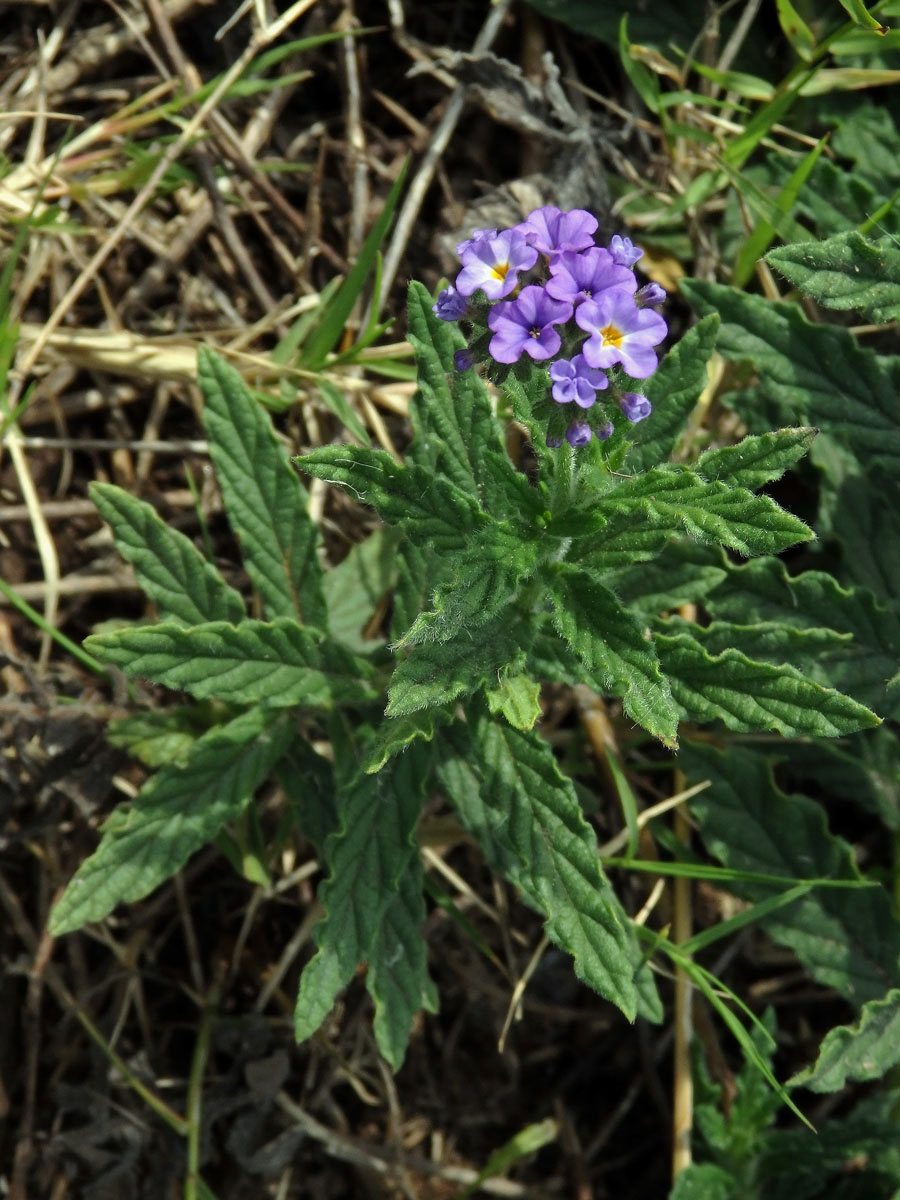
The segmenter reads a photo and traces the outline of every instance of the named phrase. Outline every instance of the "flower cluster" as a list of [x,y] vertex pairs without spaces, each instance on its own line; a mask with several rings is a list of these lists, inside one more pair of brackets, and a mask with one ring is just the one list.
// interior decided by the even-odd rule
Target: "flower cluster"
[[[439,294],[433,311],[446,321],[466,321],[473,331],[467,349],[456,352],[455,365],[461,371],[486,362],[489,371],[508,369],[525,355],[535,363],[548,364],[548,392],[557,405],[574,404],[582,413],[564,429],[564,437],[574,447],[609,438],[614,430],[606,404],[616,404],[629,423],[639,422],[651,413],[650,401],[638,393],[624,389],[631,381],[647,379],[657,368],[656,346],[666,337],[667,323],[656,310],[667,294],[656,282],[639,287],[633,268],[644,253],[627,238],[616,234],[604,248],[594,243],[598,220],[584,209],[564,211],[548,206],[536,210],[512,229],[479,229],[456,247],[463,266],[454,283]],[[563,422],[552,418],[548,430],[547,445],[561,445]]]

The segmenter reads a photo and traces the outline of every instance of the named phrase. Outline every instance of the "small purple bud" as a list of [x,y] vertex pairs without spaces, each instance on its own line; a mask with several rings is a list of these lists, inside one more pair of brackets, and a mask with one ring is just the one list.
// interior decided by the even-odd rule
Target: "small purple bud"
[[634,245],[630,238],[616,234],[611,238],[609,249],[615,262],[619,265],[631,267],[643,256],[643,250],[639,247]]
[[475,357],[471,350],[467,348],[462,348],[455,351],[453,356],[455,369],[460,372],[471,369],[475,364]]
[[666,301],[667,293],[657,282],[650,282],[639,289],[635,295],[635,301],[639,307],[654,307]]
[[566,439],[573,448],[578,448],[586,445],[591,441],[593,434],[591,428],[586,422],[576,421],[570,424],[565,434]]
[[467,299],[458,293],[455,287],[451,285],[441,291],[436,302],[432,307],[432,311],[436,314],[438,318],[447,321],[457,321],[465,314],[467,306]]
[[611,437],[614,431],[614,425],[608,421],[596,430],[595,434],[598,440],[604,441]]
[[650,401],[644,396],[635,393],[625,392],[619,398],[619,405],[628,421],[632,423],[638,423],[650,415],[652,408]]
[[548,436],[546,439],[546,443],[547,447],[552,449],[559,448],[562,444],[562,438]]

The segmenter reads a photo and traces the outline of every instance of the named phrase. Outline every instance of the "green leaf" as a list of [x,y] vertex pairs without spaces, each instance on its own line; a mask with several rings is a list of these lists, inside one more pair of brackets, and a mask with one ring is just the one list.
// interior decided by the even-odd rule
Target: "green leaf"
[[821,627],[852,635],[850,640],[821,655],[815,669],[815,679],[849,693],[887,718],[900,712],[900,688],[887,686],[900,660],[900,617],[877,604],[874,596],[864,588],[844,589],[827,573],[809,571],[797,576],[789,576],[782,562],[769,558],[731,569],[723,583],[706,597],[705,604],[714,617],[744,622],[754,621],[781,622],[804,628]]
[[397,584],[394,594],[394,610],[391,622],[391,637],[397,641],[408,630],[418,615],[429,606],[434,585],[442,577],[442,562],[433,547],[416,539],[404,538],[397,553]]
[[538,563],[539,545],[534,541],[525,539],[516,531],[497,524],[484,526],[477,539],[462,552],[446,558],[443,567],[441,581],[435,589],[433,599],[434,611],[422,613],[398,643],[399,647],[434,641],[445,641],[471,632],[494,618],[516,598],[522,583],[534,573]]
[[561,635],[584,664],[583,681],[603,694],[621,696],[626,713],[670,747],[677,745],[677,711],[667,684],[660,670],[652,644],[644,635],[644,628],[638,619],[621,606],[613,594],[588,573],[565,564],[559,564],[549,576],[548,589],[554,605],[554,622]]
[[854,23],[868,30],[873,30],[880,34],[888,33],[888,27],[883,25],[869,13],[862,0],[837,0],[850,16]]
[[[379,250],[388,230],[403,187],[409,164],[408,158],[401,168],[384,205],[347,277],[321,315],[315,327],[306,339],[301,351],[300,365],[306,369],[315,371],[324,365],[328,355],[338,343],[348,318],[376,261]],[[380,298],[375,297],[374,305],[377,310]]]
[[[417,463],[444,475],[457,487],[472,494],[483,507],[490,507],[493,475],[501,473],[518,474],[503,452],[498,423],[494,417],[486,385],[475,371],[456,371],[453,360],[454,352],[467,344],[457,324],[439,319],[432,311],[433,299],[420,283],[411,282],[408,295],[409,339],[415,350],[418,390],[410,410],[416,436],[409,456]],[[492,462],[489,457],[492,450],[496,456]]]
[[386,529],[376,529],[364,541],[353,546],[345,558],[336,566],[323,574],[323,590],[328,616],[328,628],[332,636],[356,653],[364,653],[382,644],[381,638],[367,639],[362,636],[365,627],[396,581],[397,569],[397,536]]
[[267,617],[296,617],[310,624],[324,627],[326,618],[321,590],[321,572],[316,555],[318,531],[306,512],[306,495],[274,433],[270,418],[253,398],[237,372],[202,346],[198,358],[198,380],[205,397],[203,415],[217,476],[229,520],[240,541],[247,573],[262,599]]
[[492,1154],[484,1169],[479,1172],[476,1178],[459,1193],[457,1200],[467,1200],[481,1189],[481,1185],[488,1180],[505,1173],[519,1161],[557,1139],[560,1132],[558,1121],[552,1118],[526,1126],[520,1130],[500,1148]]
[[521,890],[526,901],[545,916],[547,937],[573,956],[577,976],[616,1004],[633,1020],[637,1004],[632,936],[614,894],[600,867],[593,829],[586,823],[570,780],[561,773],[549,745],[535,734],[519,731],[481,711],[470,711],[469,731],[471,743],[463,736],[457,737],[455,754],[448,747],[438,773],[466,828],[479,840],[490,863]]
[[880,1078],[900,1061],[900,990],[894,988],[882,999],[870,1001],[863,1006],[859,1020],[855,1026],[841,1026],[832,1029],[822,1041],[815,1064],[794,1076],[790,1082],[794,1086],[803,1086],[819,1093],[841,1091],[849,1082],[865,1082]]
[[674,616],[667,620],[657,622],[654,628],[660,634],[668,636],[686,634],[701,645],[709,655],[718,655],[730,649],[737,649],[748,658],[777,665],[788,664],[812,678],[817,678],[818,664],[824,655],[838,652],[851,642],[850,634],[840,634],[833,630],[815,627],[801,629],[779,622],[755,621],[744,624],[715,620],[707,626],[701,626]]
[[435,476],[416,463],[400,466],[384,451],[352,446],[327,446],[299,458],[296,463],[307,473],[344,488],[359,501],[375,508],[386,523],[397,526],[409,536],[431,543],[436,549],[455,549],[466,545],[466,536],[489,520],[471,496],[443,478]]
[[212,710],[194,705],[137,713],[108,722],[106,737],[110,744],[124,750],[152,768],[184,765],[196,740],[215,720]]
[[727,728],[737,732],[777,731],[785,736],[804,734],[832,737],[875,726],[880,720],[870,710],[846,696],[811,681],[795,667],[753,661],[736,649],[726,650],[713,658],[693,636],[685,634],[669,637],[656,634],[654,640],[662,669],[669,681],[674,699],[686,718],[700,721],[721,720]]
[[51,915],[50,926],[55,937],[105,917],[118,903],[139,900],[179,870],[191,855],[205,845],[229,822],[237,818],[295,735],[288,718],[257,708],[209,731],[195,742],[183,766],[164,767],[149,779],[133,803],[120,805],[104,824],[99,848],[81,865]]
[[885,238],[875,244],[852,230],[819,243],[809,242],[781,247],[765,256],[768,263],[823,307],[843,311],[857,311],[873,322],[886,322],[900,317],[900,252]]
[[653,407],[650,416],[640,423],[632,433],[637,442],[628,452],[623,470],[639,474],[668,460],[685,425],[708,383],[707,365],[715,345],[719,318],[712,312],[686,333],[665,356],[653,376],[647,381],[646,394]]
[[697,473],[710,480],[716,480],[754,491],[768,483],[778,479],[807,453],[819,430],[803,427],[784,429],[760,435],[752,435],[745,438],[737,445],[708,450],[702,454],[694,466]]
[[685,604],[698,602],[723,581],[727,574],[726,560],[720,549],[682,540],[668,541],[655,560],[604,572],[603,579],[624,606],[634,612],[649,616],[668,610],[675,610]]
[[564,516],[548,525],[548,533],[578,538],[570,557],[587,560],[593,568],[622,565],[658,554],[670,536],[686,534],[700,542],[718,542],[744,555],[774,554],[815,536],[800,519],[782,510],[772,499],[721,482],[709,481],[685,467],[667,465],[619,483],[585,509]]
[[776,0],[778,20],[782,30],[796,53],[805,61],[810,61],[816,44],[816,38],[812,31],[797,11],[791,0]]
[[739,1200],[741,1183],[726,1169],[711,1163],[693,1163],[678,1175],[675,1185],[670,1195],[670,1200]]
[[440,709],[432,709],[425,711],[420,710],[384,723],[379,727],[374,743],[367,752],[364,762],[363,770],[369,774],[381,771],[392,757],[406,750],[414,741],[431,742],[439,726],[452,719],[448,713]]
[[309,743],[300,737],[295,737],[275,769],[277,777],[288,801],[292,816],[302,832],[313,844],[318,854],[322,856],[327,839],[339,826],[335,795],[335,771],[332,763],[313,750]]
[[[413,896],[417,881],[421,894],[421,869],[414,831],[420,813],[428,759],[413,750],[393,760],[377,775],[361,774],[337,796],[340,827],[329,839],[324,852],[329,874],[318,893],[325,914],[314,931],[318,952],[302,972],[295,1016],[295,1034],[299,1042],[314,1034],[331,1009],[338,991],[349,983],[359,963],[367,960],[377,976],[370,986],[375,988],[383,1006],[385,998],[403,999],[396,1013],[382,1012],[379,1027],[386,1037],[381,1049],[397,1067],[411,1027],[410,1003],[421,997],[433,1001],[433,989],[427,978],[420,922],[425,906]],[[380,929],[388,913],[391,927]]]
[[816,781],[825,793],[843,800],[849,799],[877,816],[892,833],[900,834],[900,741],[886,724],[877,729],[856,737],[847,746],[831,743],[792,744],[788,749],[781,769],[792,779],[803,782]]
[[504,671],[496,687],[485,688],[485,694],[490,712],[494,715],[502,715],[514,728],[524,731],[531,730],[542,715],[540,700],[541,685],[523,674],[514,674]]
[[864,476],[848,475],[834,495],[829,516],[831,531],[840,541],[842,552],[841,575],[845,583],[857,584],[870,589],[881,602],[893,606],[900,597],[900,523],[897,518],[900,513],[900,482],[893,472],[871,467]]
[[802,423],[828,430],[814,443],[813,456],[817,461],[828,442],[835,441],[857,458],[860,471],[867,471],[873,458],[887,458],[895,468],[900,458],[900,414],[896,399],[900,386],[900,358],[885,358],[859,347],[850,331],[839,326],[810,324],[796,305],[776,303],[717,284],[692,280],[680,282],[680,290],[699,312],[718,312],[722,322],[716,347],[726,359],[751,362],[758,379],[757,385],[729,395],[728,399],[753,431],[764,432],[774,424]]
[[293,706],[324,707],[371,698],[373,694],[365,681],[372,677],[371,666],[322,634],[283,617],[269,623],[248,619],[232,625],[219,621],[187,629],[171,624],[134,628],[89,637],[90,651],[103,661],[116,665],[132,676],[142,676],[168,687],[185,690],[199,699],[218,696],[236,704],[262,703],[274,707]]
[[[861,878],[850,847],[829,832],[821,806],[799,794],[786,795],[775,786],[769,764],[761,754],[731,744],[725,752],[697,743],[683,743],[678,762],[691,782],[710,779],[711,786],[691,800],[691,810],[709,850],[729,868],[796,878],[822,877],[853,880]],[[857,1006],[883,995],[887,988],[900,984],[900,928],[892,915],[889,897],[881,888],[815,889],[801,899],[764,917],[760,923],[775,941],[791,948],[817,982],[834,989]],[[750,884],[732,888],[752,901],[768,894],[766,888]]]
[[240,594],[226,584],[216,570],[184,535],[166,525],[150,505],[109,484],[93,483],[90,488],[90,496],[104,520],[111,526],[118,550],[134,567],[139,583],[157,607],[162,620],[173,620],[185,626],[215,620],[238,622],[246,613]]
[[488,681],[494,682],[499,674],[515,660],[527,646],[530,636],[529,628],[505,610],[498,617],[480,626],[473,634],[442,642],[427,643],[413,648],[409,656],[396,667],[389,688],[390,701],[386,710],[387,716],[398,717],[438,704],[446,703],[475,690]]

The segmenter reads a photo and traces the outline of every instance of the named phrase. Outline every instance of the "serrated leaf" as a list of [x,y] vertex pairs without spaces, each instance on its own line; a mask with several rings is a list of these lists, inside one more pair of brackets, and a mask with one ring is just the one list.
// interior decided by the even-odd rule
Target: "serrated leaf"
[[321,571],[316,554],[318,530],[307,514],[307,496],[275,436],[271,420],[250,393],[239,374],[209,350],[201,347],[198,358],[198,381],[204,394],[203,416],[212,457],[228,518],[241,544],[245,567],[269,617],[293,617],[324,628],[325,612],[321,589]]
[[[187,760],[192,746],[213,721],[212,713],[203,714],[201,706],[181,706],[158,711],[140,712],[108,722],[106,737],[110,744],[124,750],[152,768],[168,765],[181,767]],[[204,714],[209,720],[203,722]]]
[[277,765],[276,774],[301,831],[313,844],[318,854],[322,856],[327,838],[338,828],[338,817],[335,796],[335,773],[333,765],[301,738],[294,738]]
[[119,807],[104,824],[99,848],[81,865],[51,914],[50,927],[55,937],[105,917],[119,903],[141,899],[179,870],[189,857],[212,839],[226,823],[237,818],[295,735],[289,719],[256,708],[209,732],[195,742],[184,766],[164,767],[147,781],[135,801]]
[[553,620],[561,635],[584,664],[583,681],[603,694],[621,696],[626,714],[671,747],[677,744],[677,712],[667,683],[660,671],[653,645],[644,635],[644,629],[638,619],[621,606],[611,591],[586,572],[565,564],[559,564],[548,577],[548,590],[554,605]]
[[804,522],[781,509],[770,497],[708,480],[687,468],[667,465],[619,483],[585,509],[569,513],[547,526],[550,534],[578,538],[569,557],[587,562],[593,568],[618,566],[654,557],[672,536],[685,534],[702,543],[717,542],[745,555],[774,554],[814,536]]
[[[302,972],[295,1016],[295,1034],[299,1041],[312,1035],[330,1011],[338,991],[350,981],[360,961],[374,962],[376,953],[380,956],[376,969],[382,997],[396,996],[399,988],[406,995],[432,996],[425,972],[422,948],[389,939],[380,927],[390,911],[393,929],[402,937],[421,942],[422,934],[412,923],[420,909],[411,893],[418,877],[421,892],[421,870],[414,832],[421,808],[428,759],[413,751],[393,760],[377,775],[361,774],[337,796],[340,827],[328,840],[325,853],[329,876],[318,891],[325,914],[314,931],[318,952]],[[407,1004],[399,1013],[382,1016],[386,1052],[397,1062],[409,1032]]]
[[465,535],[489,522],[474,498],[445,479],[434,476],[415,463],[400,466],[384,451],[352,446],[327,446],[296,459],[301,469],[314,476],[344,488],[357,500],[373,507],[387,524],[396,526],[409,536],[429,542],[438,549],[454,549],[465,545]]
[[892,833],[900,833],[900,741],[886,724],[866,734],[857,736],[847,745],[824,742],[807,744],[796,743],[787,748],[782,768],[791,779],[806,783],[811,780],[816,781],[827,794],[848,799],[876,815]]
[[770,621],[791,624],[801,628],[821,627],[852,634],[852,639],[820,657],[815,667],[815,679],[847,692],[877,710],[885,718],[900,712],[900,688],[887,686],[900,660],[900,620],[896,614],[880,606],[870,592],[862,588],[844,589],[828,574],[812,571],[790,577],[782,563],[771,558],[733,568],[721,585],[708,595],[704,602],[714,617],[742,621]]
[[174,620],[185,626],[214,620],[237,621],[247,614],[239,593],[227,585],[216,570],[184,535],[164,523],[152,506],[111,484],[93,483],[90,488],[90,496],[104,520],[110,525],[118,550],[134,567],[138,582],[157,607],[161,620]]
[[504,672],[497,686],[485,688],[485,694],[490,712],[494,715],[502,715],[514,728],[524,731],[531,730],[542,715],[540,700],[541,686],[526,675]]
[[893,472],[872,467],[863,476],[848,475],[828,503],[831,532],[840,540],[842,552],[841,575],[842,582],[860,585],[871,590],[881,603],[895,606],[900,596],[900,481]]
[[387,529],[376,529],[362,542],[354,546],[340,563],[323,574],[323,590],[328,616],[328,628],[331,635],[356,653],[364,653],[381,644],[381,639],[366,639],[362,636],[364,628],[396,581],[398,536]]
[[668,460],[687,421],[708,382],[707,365],[715,345],[719,321],[717,314],[713,313],[705,317],[686,333],[664,357],[657,370],[647,382],[646,394],[653,407],[651,414],[634,429],[636,443],[628,452],[623,470],[639,474]]
[[428,607],[435,586],[442,576],[443,568],[441,559],[432,546],[410,538],[403,538],[397,556],[397,583],[393,600],[394,609],[391,621],[391,637],[397,641],[408,630],[418,615]]
[[655,634],[654,640],[662,669],[669,681],[674,699],[685,717],[696,721],[721,720],[727,728],[737,732],[777,731],[785,736],[804,734],[832,737],[875,726],[880,720],[870,710],[848,697],[813,682],[793,667],[753,661],[736,649],[726,650],[716,656],[710,655],[694,636],[683,634],[672,637]]
[[366,980],[367,989],[375,1004],[374,1033],[379,1050],[395,1072],[402,1066],[416,1016],[421,1009],[435,1014],[439,1007],[437,990],[427,971],[428,948],[422,932],[426,916],[423,891],[424,873],[420,857],[415,855],[397,880],[396,892],[383,914],[376,933]]
[[89,636],[85,643],[100,660],[116,665],[131,676],[142,676],[168,687],[185,690],[199,699],[219,697],[237,704],[261,703],[274,707],[293,706],[324,707],[371,698],[373,694],[365,681],[372,677],[372,667],[323,634],[283,617],[270,622],[245,619],[234,626],[220,621],[186,629],[169,623]]
[[477,689],[484,683],[495,680],[500,672],[519,658],[531,638],[528,627],[505,611],[497,617],[481,626],[471,634],[447,641],[417,645],[396,668],[391,680],[386,716],[397,717],[456,699]]
[[821,242],[808,242],[780,247],[766,255],[767,262],[793,284],[824,307],[840,311],[857,311],[871,321],[880,323],[900,318],[900,253],[887,239],[874,244],[852,229]]
[[900,990],[894,988],[882,999],[870,1001],[863,1006],[859,1021],[853,1026],[842,1026],[831,1029],[821,1044],[815,1064],[793,1077],[790,1082],[792,1086],[804,1086],[815,1092],[824,1093],[842,1090],[849,1082],[864,1082],[880,1078],[900,1061]]
[[[723,864],[735,870],[803,878],[860,879],[850,846],[830,833],[821,807],[801,794],[786,795],[775,786],[769,765],[763,755],[731,744],[726,753],[698,743],[683,743],[679,763],[691,782],[710,779],[711,786],[691,800],[691,809],[707,847]],[[892,915],[889,897],[882,888],[815,889],[794,903],[763,917],[760,923],[775,941],[791,948],[817,982],[834,989],[857,1006],[883,995],[887,988],[900,985],[900,928]],[[733,889],[753,901],[770,893],[758,885],[733,885]]]
[[900,409],[896,403],[900,384],[900,358],[885,358],[859,346],[849,330],[834,325],[811,325],[796,305],[773,302],[714,283],[690,280],[679,285],[692,306],[700,312],[718,312],[722,322],[716,346],[726,359],[752,362],[759,381],[756,386],[728,394],[728,398],[752,431],[764,432],[773,425],[799,421],[826,430],[813,446],[813,458],[819,463],[827,442],[837,442],[857,459],[860,471],[865,472],[873,458],[884,458],[896,465],[900,457]]
[[604,572],[603,579],[623,604],[633,612],[650,615],[679,608],[685,604],[698,602],[723,581],[727,575],[726,561],[721,549],[683,540],[668,541],[654,561]]
[[436,641],[444,641],[466,634],[493,619],[515,599],[520,587],[534,572],[538,564],[539,546],[534,540],[525,539],[514,530],[498,524],[484,526],[477,538],[463,551],[445,558],[441,580],[433,593],[433,611],[423,612],[396,645],[400,647]]
[[425,711],[419,711],[383,723],[377,731],[374,742],[365,757],[363,769],[367,774],[376,773],[382,769],[392,757],[404,751],[415,741],[431,742],[438,727],[451,719],[449,714],[439,708]]
[[715,620],[705,627],[673,617],[665,621],[658,621],[654,627],[658,633],[668,636],[687,634],[702,646],[707,653],[714,656],[735,648],[750,659],[777,665],[787,664],[814,678],[816,665],[823,655],[839,651],[851,641],[850,634],[840,634],[833,630],[813,627],[800,629],[780,622],[756,621],[744,624]]
[[[457,324],[439,319],[432,311],[433,299],[421,283],[411,282],[408,293],[409,339],[415,351],[418,391],[410,410],[415,434],[410,451],[410,459],[444,475],[461,490],[471,493],[482,506],[488,506],[493,475],[500,473],[516,474],[512,464],[503,454],[498,424],[494,416],[486,386],[475,370],[457,371],[453,363],[454,352],[467,344]],[[492,449],[498,457],[490,463],[487,456]]]
[[750,435],[736,445],[709,450],[703,453],[693,467],[698,473],[710,480],[717,480],[754,491],[766,484],[780,478],[786,470],[800,460],[808,451],[819,430],[803,427],[784,429],[760,435]]
[[526,901],[545,916],[547,937],[573,956],[577,976],[619,1006],[631,1020],[637,1005],[631,949],[633,940],[615,896],[600,867],[593,830],[585,821],[571,782],[561,774],[549,745],[535,734],[518,731],[480,711],[471,711],[469,725],[471,744],[464,736],[459,740],[457,753],[448,752],[439,766],[439,774],[466,828],[480,841],[490,862],[520,888]]

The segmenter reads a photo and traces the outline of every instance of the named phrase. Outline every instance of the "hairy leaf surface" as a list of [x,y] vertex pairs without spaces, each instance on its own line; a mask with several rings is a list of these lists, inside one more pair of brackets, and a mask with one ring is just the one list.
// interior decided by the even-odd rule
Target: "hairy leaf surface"
[[211,840],[227,822],[236,819],[295,735],[288,718],[257,708],[209,731],[194,743],[183,766],[164,767],[151,777],[133,802],[119,806],[105,822],[99,847],[79,868],[51,915],[51,929],[56,936],[103,918],[119,903],[141,899],[180,869],[190,856]]
[[717,480],[754,491],[768,483],[778,479],[807,453],[818,430],[801,427],[784,429],[764,434],[747,436],[737,445],[708,450],[701,455],[694,469],[709,480]]
[[819,242],[807,242],[779,247],[766,255],[766,261],[793,284],[825,308],[859,312],[872,322],[881,323],[900,318],[900,251],[886,238],[874,244],[854,229]]
[[863,1006],[859,1021],[853,1026],[840,1026],[832,1029],[822,1041],[816,1063],[790,1080],[793,1085],[801,1085],[815,1092],[833,1092],[842,1090],[849,1081],[858,1082],[870,1081],[881,1077],[900,1062],[900,989],[894,988],[882,999],[870,1001]]
[[263,601],[267,617],[291,616],[318,627],[326,626],[321,584],[321,571],[316,555],[318,530],[307,514],[306,494],[274,434],[271,420],[247,389],[239,374],[211,352],[201,347],[198,360],[198,379],[205,398],[203,416],[217,477],[231,525],[240,540],[246,570]]
[[183,534],[165,524],[153,507],[111,484],[93,483],[90,488],[90,496],[104,520],[110,525],[118,550],[134,567],[138,582],[157,607],[161,620],[171,620],[187,626],[217,620],[236,622],[247,614],[240,593],[226,584],[214,567]]
[[116,665],[131,676],[142,676],[168,687],[182,689],[200,699],[215,697],[239,704],[263,703],[272,706],[324,706],[367,699],[374,694],[364,681],[372,677],[372,667],[323,634],[283,617],[270,622],[245,619],[234,626],[220,621],[186,629],[172,624],[134,628],[89,637],[84,644],[101,660]]

